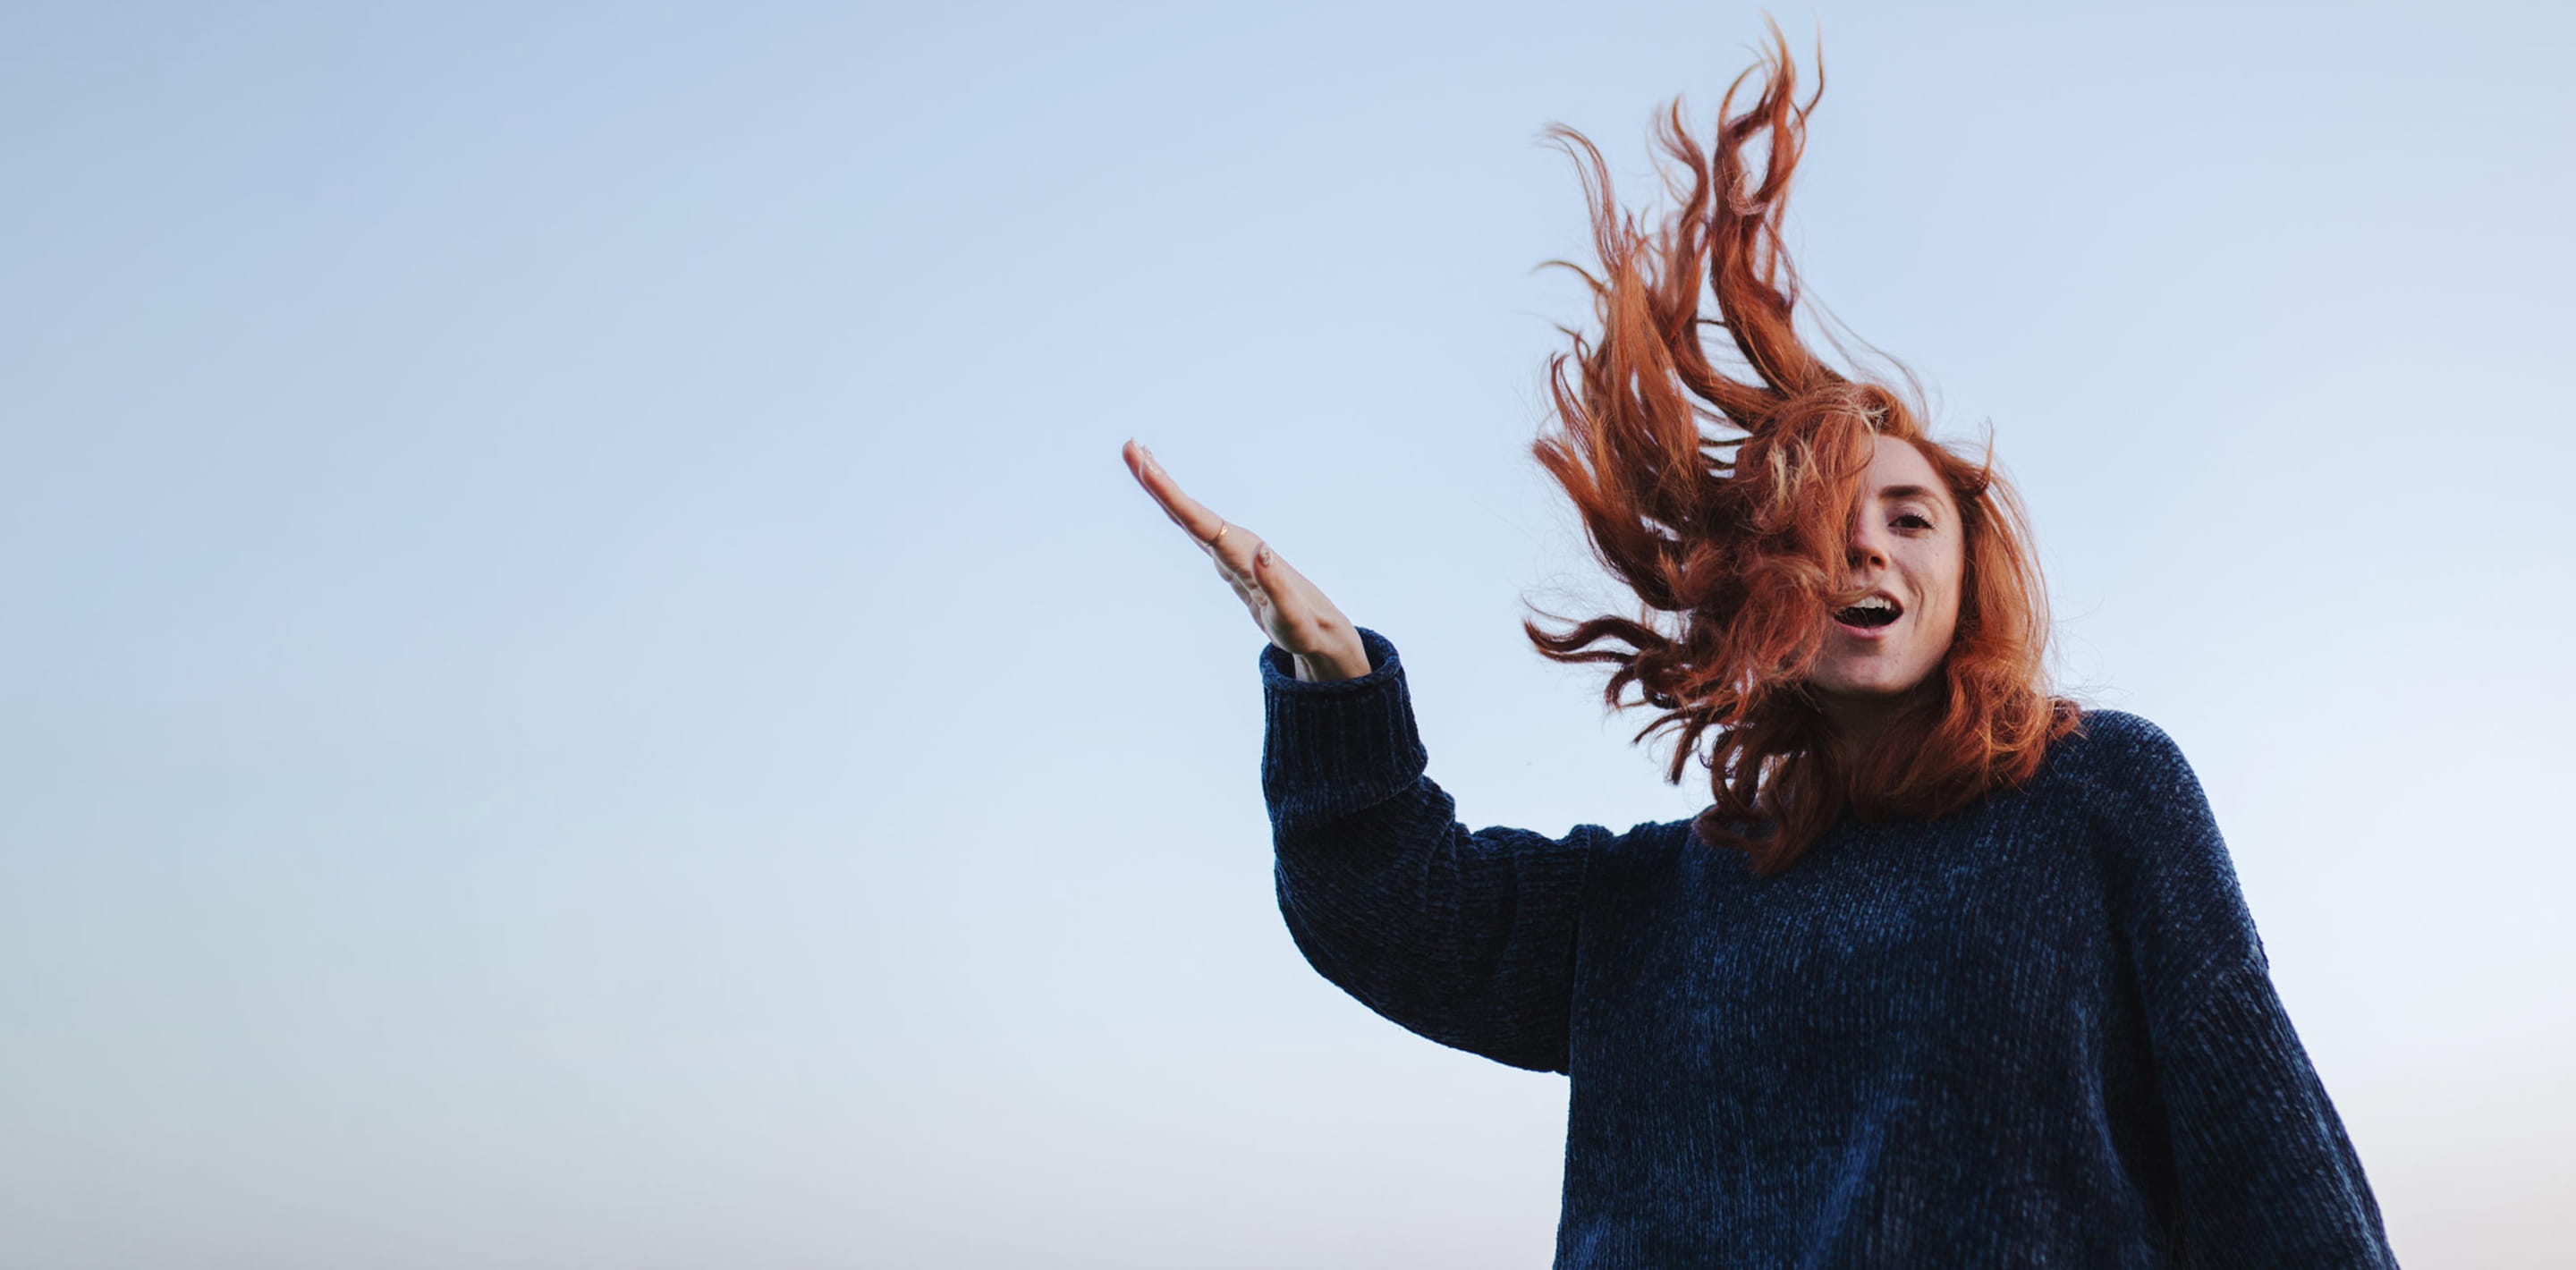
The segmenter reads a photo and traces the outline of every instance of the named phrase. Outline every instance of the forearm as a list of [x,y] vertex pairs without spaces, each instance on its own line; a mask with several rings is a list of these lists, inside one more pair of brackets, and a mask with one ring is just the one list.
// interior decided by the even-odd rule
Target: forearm
[[1590,850],[1608,835],[1597,826],[1579,826],[1561,839],[1503,826],[1474,831],[1457,818],[1454,800],[1424,774],[1427,763],[1392,644],[1360,650],[1381,660],[1370,674],[1322,683],[1291,680],[1291,657],[1275,646],[1263,650],[1266,727],[1262,782],[1272,821],[1279,903],[1296,943],[1319,972],[1371,1008],[1425,1037],[1534,1071],[1564,1069],[1578,903]]

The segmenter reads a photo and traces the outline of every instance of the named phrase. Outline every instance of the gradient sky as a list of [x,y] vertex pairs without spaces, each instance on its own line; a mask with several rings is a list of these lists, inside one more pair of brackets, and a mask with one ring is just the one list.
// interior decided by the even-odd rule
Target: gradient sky
[[[1585,252],[1579,186],[1538,130],[1562,120],[1604,144],[1633,201],[1650,193],[1644,126],[1678,92],[1701,127],[1762,29],[1752,5],[10,4],[0,19],[0,874],[0,1264],[9,1267],[1543,1267],[1555,1222],[1566,1087],[1406,1035],[1308,970],[1276,914],[1259,784],[1258,633],[1197,551],[1132,487],[1116,449],[1137,435],[1203,500],[1260,533],[1405,655],[1435,776],[1475,825],[1627,827],[1700,807],[1598,702],[1599,675],[1541,661],[1518,618],[1618,604],[1534,463],[1542,365],[1582,297],[1538,262]],[[1791,223],[1814,298],[1935,388],[1942,434],[1993,443],[2028,499],[2055,592],[2066,686],[2172,732],[2207,783],[2293,1017],[2349,1125],[2409,1266],[2542,1266],[2576,1243],[2576,950],[2570,950],[2571,527],[2576,17],[2549,4],[1852,4],[1777,10],[1802,56],[1820,29],[1829,73]]]

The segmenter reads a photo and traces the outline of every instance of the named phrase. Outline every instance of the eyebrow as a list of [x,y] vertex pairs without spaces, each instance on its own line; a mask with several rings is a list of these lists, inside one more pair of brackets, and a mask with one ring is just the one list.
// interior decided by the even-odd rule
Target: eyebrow
[[1884,499],[1896,499],[1917,498],[1937,502],[1931,489],[1917,485],[1898,485],[1885,487],[1877,491],[1877,497]]

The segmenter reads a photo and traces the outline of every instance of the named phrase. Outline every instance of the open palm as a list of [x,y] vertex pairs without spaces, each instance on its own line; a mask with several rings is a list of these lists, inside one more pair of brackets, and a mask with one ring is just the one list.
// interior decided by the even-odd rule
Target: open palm
[[1361,677],[1371,670],[1365,649],[1349,619],[1313,584],[1246,527],[1232,525],[1186,494],[1140,442],[1130,439],[1121,451],[1131,473],[1174,523],[1182,527],[1214,561],[1218,574],[1230,585],[1269,640],[1294,658],[1298,679],[1324,681]]

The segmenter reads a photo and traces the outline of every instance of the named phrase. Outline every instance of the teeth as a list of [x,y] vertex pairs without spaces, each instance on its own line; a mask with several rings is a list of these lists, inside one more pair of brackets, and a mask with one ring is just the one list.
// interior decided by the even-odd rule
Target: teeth
[[1851,607],[1863,609],[1893,609],[1892,602],[1884,597],[1872,596],[1863,599]]

